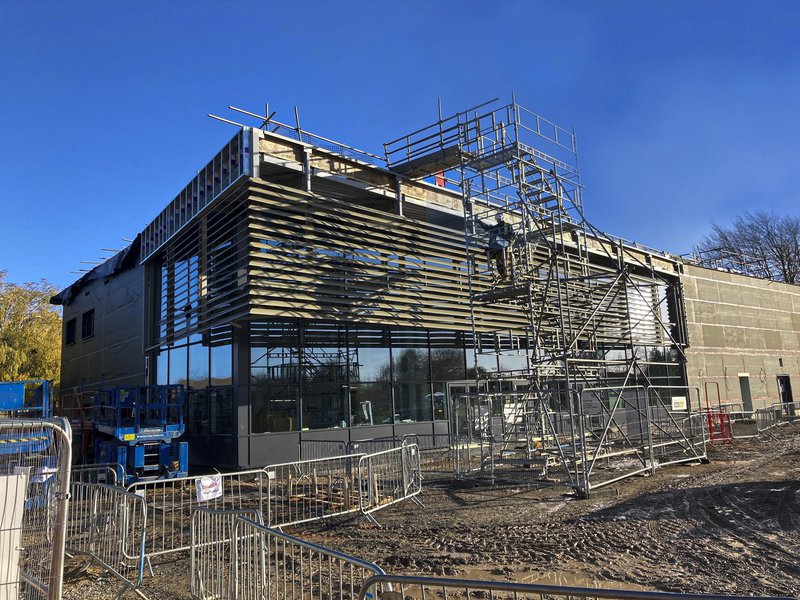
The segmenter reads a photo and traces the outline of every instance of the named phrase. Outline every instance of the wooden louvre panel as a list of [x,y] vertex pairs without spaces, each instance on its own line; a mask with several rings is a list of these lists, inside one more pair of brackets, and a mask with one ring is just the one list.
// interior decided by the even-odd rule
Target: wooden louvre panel
[[[258,180],[251,180],[248,206],[250,307],[252,315],[331,320],[340,320],[411,327],[471,330],[468,276],[463,232],[417,221],[398,215],[314,195]],[[525,325],[524,313],[512,304],[495,304],[477,309],[477,323],[486,330],[521,329]],[[473,285],[487,287],[487,283],[473,281]]]
[[[471,332],[470,295],[463,232],[339,200],[323,197],[256,179],[248,179],[233,187],[213,207],[173,239],[160,251],[161,307],[157,338],[161,344],[177,341],[189,334],[245,317],[307,319]],[[664,281],[634,276],[635,288],[615,280],[614,270],[606,265],[586,262],[566,251],[558,260],[566,261],[561,270],[575,277],[569,283],[540,280],[531,288],[533,326],[545,348],[563,343],[555,338],[565,334],[600,343],[663,343],[666,335],[649,313],[659,311],[658,302],[663,295]],[[476,303],[476,331],[521,333],[529,325],[523,308],[513,300]],[[472,277],[474,294],[490,293],[490,282]],[[562,330],[559,303],[569,304],[571,320]],[[542,273],[547,272],[548,252],[544,246],[532,250],[540,255]],[[476,253],[477,260],[486,260],[482,252]]]
[[157,342],[162,345],[182,339],[193,333],[224,324],[248,314],[247,274],[247,185],[237,186],[222,200],[162,248],[159,257],[160,310],[156,334]]

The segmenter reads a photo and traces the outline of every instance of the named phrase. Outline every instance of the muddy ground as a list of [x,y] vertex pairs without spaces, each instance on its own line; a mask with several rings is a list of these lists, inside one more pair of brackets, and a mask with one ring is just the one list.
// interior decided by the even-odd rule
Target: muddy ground
[[[800,425],[781,429],[767,438],[712,447],[709,451],[710,463],[664,468],[654,477],[635,477],[598,491],[589,499],[575,499],[562,487],[532,487],[505,483],[495,486],[455,487],[446,479],[426,480],[421,497],[424,509],[408,501],[376,513],[381,528],[356,519],[340,520],[288,532],[379,564],[390,574],[431,574],[570,585],[726,594],[800,596]],[[155,577],[146,576],[142,590],[149,598],[189,598],[188,560],[183,556],[155,564]],[[93,568],[65,585],[65,598],[110,598],[117,582]]]

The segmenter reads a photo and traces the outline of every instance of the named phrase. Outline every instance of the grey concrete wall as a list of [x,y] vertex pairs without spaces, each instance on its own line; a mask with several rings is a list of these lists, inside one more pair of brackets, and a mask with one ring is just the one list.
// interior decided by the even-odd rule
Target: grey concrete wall
[[779,401],[777,375],[789,375],[795,400],[800,402],[800,286],[787,285],[735,274],[687,265],[682,276],[690,347],[687,352],[687,372],[690,385],[707,391],[708,398],[714,404],[717,399],[717,385],[721,402],[742,403],[740,376],[747,373],[754,409]]
[[[62,346],[61,392],[65,394],[86,389],[127,385],[140,385],[145,383],[145,368],[143,348],[144,318],[144,268],[139,266],[105,279],[94,280],[78,291],[74,299],[64,307],[63,321],[65,325],[71,319],[76,318],[76,343]],[[91,309],[95,310],[94,336],[86,339],[81,338],[81,315]]]

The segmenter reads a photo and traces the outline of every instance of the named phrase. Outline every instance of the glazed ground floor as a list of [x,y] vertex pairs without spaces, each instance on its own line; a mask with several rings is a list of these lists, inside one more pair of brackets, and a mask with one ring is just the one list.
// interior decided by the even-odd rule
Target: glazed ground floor
[[[304,440],[335,440],[343,442],[414,434],[435,443],[446,443],[449,417],[448,391],[452,382],[491,380],[501,373],[526,372],[528,358],[525,348],[507,349],[496,335],[481,336],[476,342],[469,332],[285,319],[241,322],[192,335],[170,346],[158,348],[150,357],[152,384],[184,384],[187,389],[186,423],[192,465],[237,468],[300,459]],[[648,377],[664,385],[682,385],[682,366],[667,347],[637,348],[644,360],[653,360]],[[488,384],[493,392],[510,391],[517,385],[508,378]]]

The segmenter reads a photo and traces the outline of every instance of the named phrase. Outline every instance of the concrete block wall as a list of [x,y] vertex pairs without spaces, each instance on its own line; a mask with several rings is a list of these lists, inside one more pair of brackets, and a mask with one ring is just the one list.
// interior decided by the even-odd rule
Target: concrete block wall
[[748,403],[741,385],[749,385],[753,408],[758,408],[780,401],[778,376],[788,376],[795,401],[800,401],[800,286],[778,283],[726,272],[686,265],[682,277],[690,347],[687,351],[687,373],[690,386],[700,388],[702,397],[712,403]]

